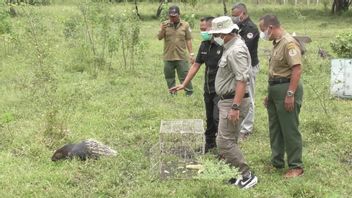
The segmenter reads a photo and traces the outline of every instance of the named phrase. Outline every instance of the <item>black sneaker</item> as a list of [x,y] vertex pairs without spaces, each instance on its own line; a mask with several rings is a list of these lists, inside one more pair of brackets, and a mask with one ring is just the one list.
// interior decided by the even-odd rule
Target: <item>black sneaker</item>
[[258,178],[254,175],[251,173],[250,173],[249,177],[244,178],[240,179],[231,178],[229,181],[230,184],[238,186],[242,189],[243,187],[243,189],[247,189],[253,187],[257,184],[258,180]]

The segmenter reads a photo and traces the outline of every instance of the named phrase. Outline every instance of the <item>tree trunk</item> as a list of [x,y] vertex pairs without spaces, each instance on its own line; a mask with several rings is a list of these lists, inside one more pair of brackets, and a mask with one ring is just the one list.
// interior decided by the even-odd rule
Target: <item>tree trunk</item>
[[138,7],[137,0],[133,1],[135,2],[135,7],[136,13],[139,19],[141,20],[142,19],[140,13],[139,15]]
[[341,13],[343,11],[347,11],[349,7],[351,4],[352,0],[334,0],[332,6],[332,10],[330,11],[334,14]]
[[156,17],[159,18],[160,17],[162,10],[163,7],[162,6],[164,2],[163,0],[160,0],[158,10],[157,8]]
[[223,0],[224,12],[225,17],[227,14],[226,0]]

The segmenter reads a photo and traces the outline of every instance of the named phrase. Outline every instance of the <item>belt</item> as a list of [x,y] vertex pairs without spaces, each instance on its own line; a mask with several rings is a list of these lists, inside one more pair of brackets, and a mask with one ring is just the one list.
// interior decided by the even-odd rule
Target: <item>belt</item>
[[272,78],[274,79],[269,79],[268,82],[270,86],[278,84],[288,83],[290,82],[290,78]]
[[[220,97],[220,100],[228,99],[232,99],[236,96],[233,94],[229,95],[218,96]],[[248,98],[250,96],[249,93],[245,93],[243,98]]]

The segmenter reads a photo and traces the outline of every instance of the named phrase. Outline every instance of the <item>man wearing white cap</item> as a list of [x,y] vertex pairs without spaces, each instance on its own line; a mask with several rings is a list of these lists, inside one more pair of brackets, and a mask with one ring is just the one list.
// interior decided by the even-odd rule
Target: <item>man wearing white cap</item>
[[249,51],[246,45],[238,35],[239,27],[233,23],[231,18],[227,16],[222,16],[212,20],[212,28],[209,33],[213,34],[215,42],[224,47],[223,54],[219,62],[218,69],[215,81],[215,88],[217,95],[221,98],[218,104],[219,112],[219,120],[218,133],[216,141],[220,154],[229,164],[238,168],[243,178],[231,178],[229,182],[242,188],[249,188],[255,186],[258,179],[251,171],[244,158],[238,144],[237,145],[240,130],[241,122],[248,113],[250,101],[247,83],[250,77],[251,59]]

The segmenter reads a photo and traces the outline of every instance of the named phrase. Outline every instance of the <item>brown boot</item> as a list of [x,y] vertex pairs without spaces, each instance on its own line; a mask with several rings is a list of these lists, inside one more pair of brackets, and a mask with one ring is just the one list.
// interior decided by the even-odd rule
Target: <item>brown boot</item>
[[290,169],[284,174],[284,178],[286,178],[287,179],[296,177],[301,176],[305,173],[304,172],[303,168],[299,167],[297,168]]

